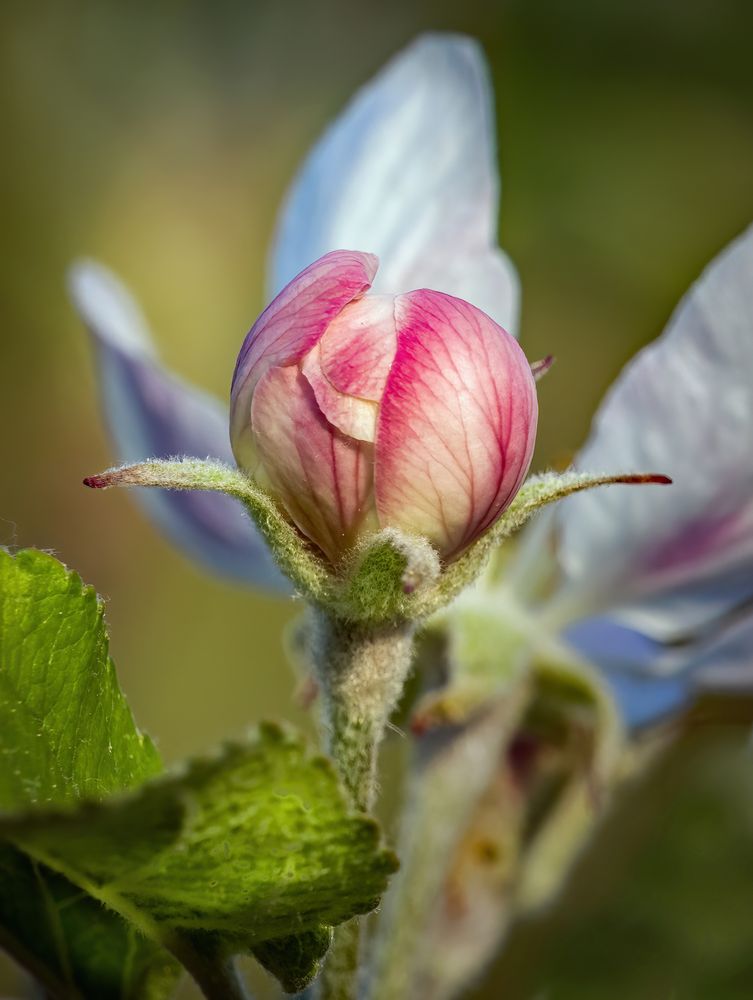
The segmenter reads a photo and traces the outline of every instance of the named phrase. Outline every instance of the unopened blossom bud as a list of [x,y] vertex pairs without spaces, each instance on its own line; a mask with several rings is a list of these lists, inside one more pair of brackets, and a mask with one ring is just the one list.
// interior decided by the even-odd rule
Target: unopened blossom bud
[[363,535],[389,526],[428,538],[446,561],[458,556],[501,515],[520,488],[532,458],[537,420],[536,388],[530,367],[517,341],[485,314],[460,298],[424,289],[393,296],[367,295],[379,263],[372,254],[335,250],[303,270],[267,307],[246,337],[237,362],[231,393],[231,441],[238,465],[278,499],[299,529],[335,563]]

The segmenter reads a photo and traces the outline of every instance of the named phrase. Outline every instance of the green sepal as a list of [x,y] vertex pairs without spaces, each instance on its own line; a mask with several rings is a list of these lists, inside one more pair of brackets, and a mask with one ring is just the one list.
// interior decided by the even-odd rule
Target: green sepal
[[172,460],[154,460],[113,469],[83,481],[92,488],[107,488],[118,485],[222,492],[242,502],[266,540],[280,568],[308,601],[344,619],[371,625],[385,625],[400,621],[419,622],[448,604],[482,573],[494,548],[522,526],[541,507],[579,491],[603,485],[670,482],[666,477],[651,475],[608,476],[574,472],[550,473],[528,479],[502,516],[457,559],[443,567],[427,539],[413,537],[389,527],[364,540],[354,553],[346,554],[341,565],[333,566],[304,539],[275,501],[242,472],[216,462],[185,458]]
[[491,527],[454,561],[445,567],[434,588],[417,595],[410,612],[417,619],[429,616],[447,605],[482,574],[494,550],[517,531],[542,508],[576,493],[594,488],[618,485],[667,484],[671,482],[667,477],[653,474],[621,475],[616,476],[570,471],[562,473],[549,472],[529,478],[520,489],[510,505]]
[[406,555],[397,549],[390,540],[383,541],[379,540],[368,548],[345,588],[339,603],[344,615],[358,622],[374,621],[381,622],[399,617],[405,601],[405,596],[403,580],[408,562]]
[[385,529],[366,539],[349,557],[338,588],[334,609],[340,619],[376,626],[413,620],[412,610],[418,596],[431,590],[440,576],[441,568],[438,554],[425,539],[390,528]]
[[220,492],[238,500],[246,509],[267,543],[281,570],[301,593],[316,604],[326,603],[331,600],[333,581],[331,570],[320,553],[306,541],[272,497],[239,470],[215,461],[190,458],[165,460],[157,459],[115,468],[84,480],[85,485],[95,489],[107,489],[114,486],[137,486],[177,490]]

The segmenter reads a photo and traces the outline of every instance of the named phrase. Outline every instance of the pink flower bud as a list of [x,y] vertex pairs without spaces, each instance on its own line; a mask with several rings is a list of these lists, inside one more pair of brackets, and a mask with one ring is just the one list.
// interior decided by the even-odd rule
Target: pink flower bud
[[454,559],[498,518],[511,502],[526,475],[534,447],[537,418],[536,386],[529,364],[515,339],[474,306],[450,295],[424,289],[395,296],[367,295],[379,264],[373,255],[335,250],[303,270],[267,307],[246,337],[237,362],[231,393],[231,440],[237,463],[280,501],[297,527],[335,563],[363,534],[391,526],[429,538],[445,560]]

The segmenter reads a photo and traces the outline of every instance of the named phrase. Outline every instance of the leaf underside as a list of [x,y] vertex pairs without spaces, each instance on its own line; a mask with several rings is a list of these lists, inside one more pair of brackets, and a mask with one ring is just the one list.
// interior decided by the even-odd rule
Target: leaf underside
[[90,897],[73,884],[6,841],[0,843],[0,945],[32,972],[52,996],[66,1000],[93,998],[100,1000],[161,1000],[171,993],[178,973],[178,966],[166,951],[141,935],[134,927]]

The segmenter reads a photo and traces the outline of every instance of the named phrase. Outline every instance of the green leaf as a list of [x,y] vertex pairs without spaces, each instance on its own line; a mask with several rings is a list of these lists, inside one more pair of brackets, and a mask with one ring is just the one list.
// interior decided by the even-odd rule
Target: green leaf
[[[74,803],[80,796],[99,797],[132,787],[160,770],[159,758],[151,742],[137,730],[119,687],[109,656],[102,606],[92,591],[53,557],[35,550],[23,550],[14,557],[0,549],[0,809],[7,811]],[[158,1000],[170,992],[179,968],[165,951],[137,933],[133,927],[56,873],[8,843],[0,842],[0,943],[57,997],[99,1000]]]
[[333,768],[327,759],[310,753],[300,738],[273,725],[264,725],[244,744],[231,744],[216,758],[192,762],[182,774],[157,779],[135,794],[117,802],[102,802],[74,812],[38,813],[0,823],[0,830],[36,858],[133,922],[145,934],[169,948],[191,969],[192,953],[212,935],[218,955],[254,950],[266,942],[314,933],[317,947],[307,960],[312,974],[320,954],[321,924],[337,924],[375,907],[397,862],[383,847],[376,822],[349,809]]
[[30,970],[52,996],[69,1000],[161,1000],[171,992],[179,969],[167,952],[142,936],[116,914],[104,908],[61,876],[35,861],[8,843],[0,842],[0,944]]
[[160,760],[151,742],[136,729],[129,708],[119,688],[113,663],[109,657],[103,608],[94,591],[50,555],[34,550],[22,550],[14,557],[0,549],[0,809],[11,810],[34,805],[71,803],[82,798],[96,798],[134,786],[160,771]]

